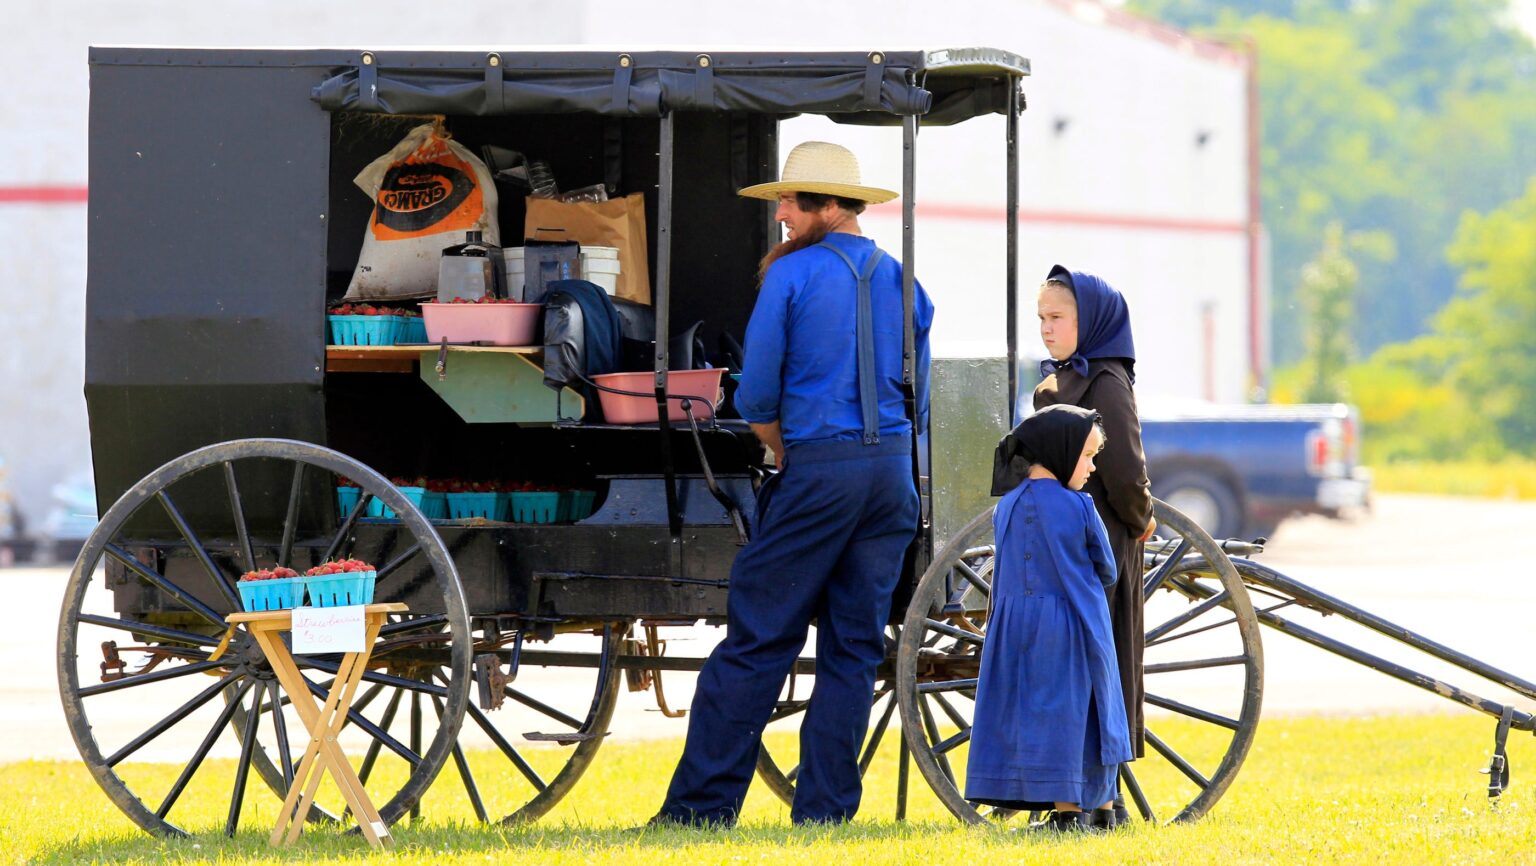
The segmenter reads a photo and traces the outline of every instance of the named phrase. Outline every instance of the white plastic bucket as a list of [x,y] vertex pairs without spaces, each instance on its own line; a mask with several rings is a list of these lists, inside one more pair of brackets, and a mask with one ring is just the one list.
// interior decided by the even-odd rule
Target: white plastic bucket
[[[583,278],[600,286],[611,296],[616,292],[618,276],[621,272],[618,248],[605,246],[582,246],[580,252]],[[524,281],[524,247],[504,247],[503,252],[509,292],[513,298],[521,300]]]

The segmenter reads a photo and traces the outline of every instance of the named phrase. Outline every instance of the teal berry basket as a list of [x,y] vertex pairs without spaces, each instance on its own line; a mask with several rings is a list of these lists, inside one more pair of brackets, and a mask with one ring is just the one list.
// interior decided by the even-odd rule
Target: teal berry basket
[[[397,516],[393,509],[384,504],[381,500],[376,497],[370,500],[367,510],[368,517],[388,519],[396,519]],[[411,503],[419,509],[423,507],[423,500],[427,492],[425,487],[413,486],[403,486],[397,488]]]
[[424,318],[417,316],[398,317],[399,326],[395,341],[399,343],[426,343],[427,339]]
[[377,571],[368,571],[326,575],[311,576],[304,578],[311,604],[316,607],[333,607],[369,604],[373,601]]
[[558,522],[561,518],[561,493],[557,491],[543,491],[539,492],[512,492],[511,497],[511,521],[515,523],[546,524]]
[[327,319],[330,330],[331,344],[336,345],[386,346],[395,344],[400,328],[400,317],[388,315],[365,316],[361,315],[328,315]]
[[304,599],[306,578],[301,577],[247,581],[241,581],[237,584],[242,604],[245,610],[250,612],[284,610],[299,606]]
[[447,495],[445,492],[428,490],[424,495],[420,506],[424,516],[431,520],[447,519],[448,515]]
[[560,492],[559,520],[563,522],[583,520],[591,515],[595,498],[595,491],[585,490],[569,490]]
[[490,520],[505,520],[505,509],[503,503],[503,495],[495,492],[460,492],[446,494],[448,517],[455,520],[479,518]]
[[339,515],[344,519],[356,505],[360,497],[360,488],[354,487],[337,486],[336,491]]

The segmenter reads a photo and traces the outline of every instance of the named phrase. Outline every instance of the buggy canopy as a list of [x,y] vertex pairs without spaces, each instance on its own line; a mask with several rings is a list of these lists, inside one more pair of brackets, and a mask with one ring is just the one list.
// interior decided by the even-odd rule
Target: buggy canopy
[[[607,116],[654,117],[669,111],[740,112],[769,115],[820,114],[848,124],[895,125],[901,116],[920,115],[925,125],[953,124],[979,115],[1006,113],[1010,80],[1030,73],[1027,59],[990,47],[924,51],[730,51],[718,53],[697,51],[423,50],[176,50],[177,62],[209,67],[274,66],[322,68],[329,74],[313,88],[312,99],[325,110],[409,114],[495,115],[585,113]],[[145,49],[97,48],[92,53],[92,64],[143,63]]]

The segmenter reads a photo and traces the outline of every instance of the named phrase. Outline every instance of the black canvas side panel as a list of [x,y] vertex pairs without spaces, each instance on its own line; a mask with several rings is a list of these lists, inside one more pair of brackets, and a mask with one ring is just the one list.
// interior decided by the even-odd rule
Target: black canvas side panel
[[[99,509],[104,511],[132,485],[167,461],[205,445],[237,438],[268,437],[325,442],[324,401],[319,388],[308,385],[213,385],[86,385],[86,396],[90,412],[91,438]],[[249,529],[275,537],[284,517],[293,466],[248,459],[237,464],[238,480]],[[229,539],[234,531],[222,472],[212,469],[200,473],[170,490],[176,504],[208,539]],[[307,472],[301,531],[312,532],[334,520],[333,481],[326,472]],[[148,508],[130,529],[138,538],[180,538],[159,508]]]
[[738,188],[777,178],[777,122],[771,117],[709,113],[681,113],[677,115],[676,163],[680,168],[674,191],[674,237],[671,287],[674,335],[700,319],[705,323],[700,333],[712,358],[717,350],[719,335],[726,332],[741,342],[757,296],[756,273],[758,262],[777,239],[777,224],[770,219],[776,204],[735,195]]
[[330,117],[308,99],[315,72],[305,69],[94,65],[91,76],[86,390],[100,505],[106,507],[132,482],[167,460],[202,444],[265,434],[323,442],[324,292]]

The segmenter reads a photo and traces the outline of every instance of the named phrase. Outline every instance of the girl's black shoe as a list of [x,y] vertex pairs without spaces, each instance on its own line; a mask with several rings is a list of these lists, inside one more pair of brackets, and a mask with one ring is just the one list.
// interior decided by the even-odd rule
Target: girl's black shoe
[[1117,795],[1113,801],[1113,806],[1114,816],[1117,824],[1125,824],[1130,822],[1130,816],[1123,795]]
[[1090,832],[1095,829],[1087,815],[1080,811],[1051,811],[1045,818],[1030,825],[1030,831],[1053,833],[1067,833]]
[[1088,820],[1092,829],[1099,830],[1112,830],[1129,821],[1128,815],[1122,817],[1123,810],[1112,808],[1097,808],[1092,811]]

